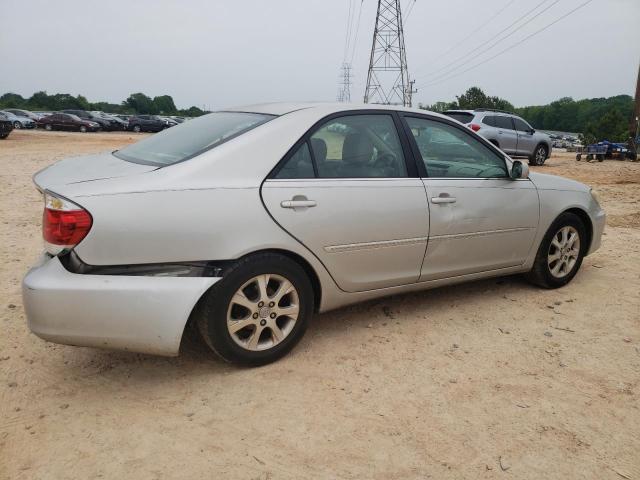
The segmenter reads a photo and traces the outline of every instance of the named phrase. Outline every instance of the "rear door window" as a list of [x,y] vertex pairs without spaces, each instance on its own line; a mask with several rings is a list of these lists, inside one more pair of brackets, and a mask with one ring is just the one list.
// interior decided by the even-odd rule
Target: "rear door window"
[[513,124],[511,118],[512,117],[502,116],[496,116],[495,119],[495,126],[498,128],[513,130]]
[[531,126],[522,120],[518,118],[513,118],[513,121],[515,126],[515,130],[523,132],[527,132],[531,130]]
[[482,123],[489,126],[496,127],[496,117],[494,116],[485,116],[482,121]]
[[395,178],[408,176],[404,155],[392,115],[372,114],[370,115],[350,115],[333,119],[324,124],[310,138],[319,178]]
[[314,170],[308,143],[306,141],[287,161],[277,173],[274,178],[279,179],[292,179],[313,178],[315,177]]

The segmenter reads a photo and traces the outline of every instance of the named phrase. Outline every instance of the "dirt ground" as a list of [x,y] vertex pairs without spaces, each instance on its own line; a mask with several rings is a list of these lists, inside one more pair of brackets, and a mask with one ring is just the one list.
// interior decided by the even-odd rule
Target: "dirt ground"
[[0,144],[0,328],[0,479],[126,478],[323,479],[502,479],[640,479],[640,162],[577,163],[570,154],[555,154],[540,171],[575,178],[596,187],[610,217],[602,249],[588,259],[572,284],[558,291],[545,291],[530,286],[517,277],[496,279],[379,300],[317,316],[301,344],[285,359],[263,368],[245,369],[224,364],[208,353],[195,336],[187,338],[177,359],[48,344],[28,332],[20,294],[20,279],[41,251],[40,222],[42,203],[31,182],[32,173],[66,156],[114,149],[141,137],[133,134],[84,134],[17,131]]

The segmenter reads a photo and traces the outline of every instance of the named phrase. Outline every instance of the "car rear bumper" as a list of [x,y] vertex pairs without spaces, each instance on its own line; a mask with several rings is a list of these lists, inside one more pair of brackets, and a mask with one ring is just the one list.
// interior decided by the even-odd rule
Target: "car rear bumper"
[[202,277],[166,277],[74,274],[66,270],[57,257],[43,256],[40,262],[27,273],[22,284],[23,300],[30,330],[39,337],[52,342],[70,345],[107,348],[170,356],[177,356],[185,325],[192,310],[200,298],[220,278]]

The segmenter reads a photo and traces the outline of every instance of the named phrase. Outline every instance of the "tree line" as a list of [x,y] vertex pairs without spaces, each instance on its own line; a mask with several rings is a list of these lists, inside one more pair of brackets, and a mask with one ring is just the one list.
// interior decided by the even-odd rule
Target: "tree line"
[[542,130],[573,132],[581,133],[585,142],[590,143],[603,140],[623,142],[627,140],[629,135],[629,126],[634,110],[634,99],[627,95],[621,95],[608,98],[600,98],[586,99],[576,101],[570,97],[562,98],[547,105],[516,108],[508,101],[499,97],[487,96],[479,87],[472,87],[460,96],[456,96],[456,100],[451,102],[438,102],[432,105],[419,105],[424,109],[439,112],[454,109],[465,109],[488,108],[507,111],[515,113],[527,120],[534,128]]
[[169,95],[156,96],[152,98],[142,93],[134,93],[121,103],[97,102],[89,102],[86,97],[79,95],[75,96],[68,94],[48,94],[44,91],[35,92],[30,98],[25,98],[18,94],[12,93],[6,93],[0,96],[0,109],[7,108],[15,108],[33,111],[58,111],[66,109],[75,109],[124,114],[151,114],[172,115],[196,117],[207,112],[195,106],[185,109],[178,109],[175,104],[173,98]]

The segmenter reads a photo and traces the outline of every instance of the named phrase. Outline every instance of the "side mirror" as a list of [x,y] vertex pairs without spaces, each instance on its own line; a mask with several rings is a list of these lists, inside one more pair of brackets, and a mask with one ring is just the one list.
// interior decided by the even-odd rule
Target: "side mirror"
[[515,180],[520,179],[525,179],[529,177],[529,170],[528,166],[524,164],[521,161],[517,160],[512,163],[510,175],[511,179]]
[[536,133],[536,130],[533,128],[532,127],[529,131],[530,134],[532,135]]

